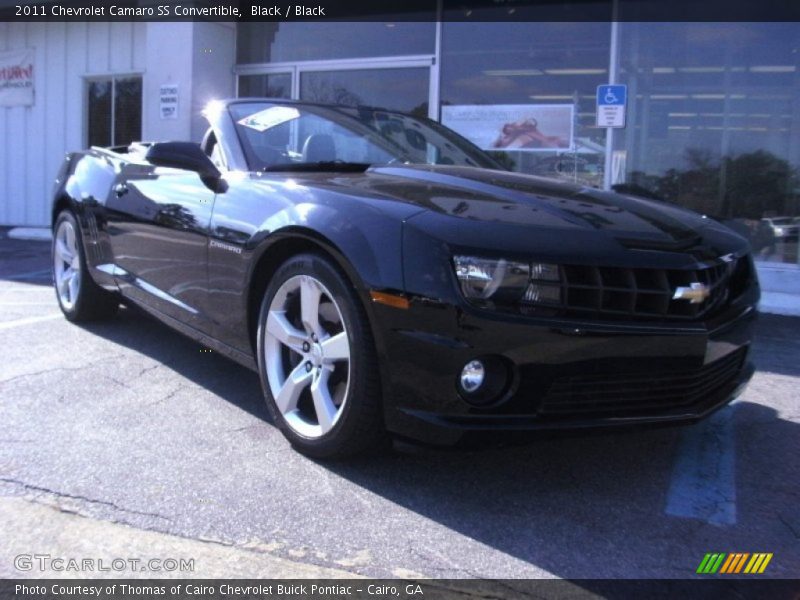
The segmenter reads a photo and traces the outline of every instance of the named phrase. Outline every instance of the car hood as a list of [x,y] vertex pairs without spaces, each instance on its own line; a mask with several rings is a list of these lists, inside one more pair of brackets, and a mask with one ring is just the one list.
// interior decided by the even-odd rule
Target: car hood
[[372,181],[376,191],[419,206],[428,210],[459,219],[561,229],[573,231],[586,230],[607,232],[629,244],[667,248],[688,246],[697,242],[700,231],[709,224],[709,220],[695,213],[664,202],[607,192],[587,187],[522,174],[463,167],[404,167],[373,168],[370,173],[381,176]]
[[[406,204],[408,211],[404,218],[421,226],[425,223],[451,242],[492,232],[492,243],[503,245],[497,238],[505,235],[530,239],[537,231],[549,238],[615,241],[614,245],[646,250],[682,251],[701,246],[710,239],[715,247],[707,249],[708,257],[745,248],[747,242],[717,222],[672,204],[580,186],[523,174],[467,167],[399,165],[369,168],[365,173],[347,174],[319,174],[302,177],[307,185],[369,198],[375,201],[390,200]],[[488,231],[485,223],[496,224]]]

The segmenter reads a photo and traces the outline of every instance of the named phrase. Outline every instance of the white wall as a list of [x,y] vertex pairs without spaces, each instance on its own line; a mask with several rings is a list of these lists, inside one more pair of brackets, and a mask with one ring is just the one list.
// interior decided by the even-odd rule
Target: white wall
[[49,220],[49,198],[52,182],[65,152],[85,145],[84,77],[112,72],[139,73],[144,72],[144,43],[145,25],[140,23],[18,23],[0,22],[0,51],[24,48],[35,48],[34,78],[35,102],[33,106],[0,108],[0,223],[19,225],[47,225]]
[[[191,22],[182,22],[168,23],[149,23],[147,30],[147,41],[145,53],[148,68],[143,80],[143,101],[142,140],[187,140],[190,133],[190,97],[192,85],[192,57],[193,47]],[[178,84],[178,119],[160,119],[159,89],[162,84]]]
[[[235,31],[233,24],[204,22],[150,23],[0,23],[0,51],[22,48],[35,48],[34,78],[35,104],[29,107],[0,107],[0,225],[49,226],[52,182],[65,153],[86,147],[86,115],[85,82],[88,77],[115,74],[142,74],[143,80],[142,140],[198,140],[204,129],[199,111],[208,99],[232,96],[234,91]],[[177,83],[179,87],[179,117],[175,120],[161,120],[159,112],[159,86],[166,83]]]
[[210,100],[235,96],[235,81],[233,73],[233,66],[236,60],[235,42],[236,38],[236,29],[234,23],[196,22],[194,28],[194,48],[192,65],[193,81],[191,138],[199,141],[207,128],[207,124],[200,114],[202,110]]
[[[143,140],[200,140],[207,127],[201,113],[207,102],[213,99],[234,96],[235,26],[231,23],[199,22],[153,23],[148,25],[146,62],[148,67],[143,84],[144,91]],[[159,88],[165,84],[177,84],[179,95],[178,118],[174,120],[161,120],[159,109]]]

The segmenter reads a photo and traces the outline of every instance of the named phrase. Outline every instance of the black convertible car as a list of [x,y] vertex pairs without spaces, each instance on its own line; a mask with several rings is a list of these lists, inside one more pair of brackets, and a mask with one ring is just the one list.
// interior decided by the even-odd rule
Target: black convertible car
[[135,143],[128,147],[96,148],[68,155],[54,184],[54,281],[59,304],[68,320],[77,321],[113,315],[121,301],[135,303],[167,324],[259,373],[268,408],[276,424],[298,450],[316,457],[342,456],[367,450],[392,437],[449,445],[482,432],[695,421],[738,395],[754,371],[747,356],[759,290],[746,241],[717,222],[670,204],[509,172],[472,144],[433,121],[384,110],[255,99],[214,102],[205,112],[210,126],[202,142]]

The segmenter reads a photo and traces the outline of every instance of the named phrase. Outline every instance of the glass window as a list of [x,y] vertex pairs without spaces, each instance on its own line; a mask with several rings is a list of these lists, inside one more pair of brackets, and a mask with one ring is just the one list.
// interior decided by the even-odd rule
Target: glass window
[[274,74],[252,75],[244,75],[239,77],[238,97],[244,97],[278,98],[287,99],[291,98],[291,80],[292,78],[290,73],[278,73]]
[[114,80],[114,138],[112,144],[117,145],[126,145],[141,139],[142,121],[142,78],[119,78]]
[[595,94],[597,85],[608,82],[610,24],[600,22],[549,23],[541,22],[511,23],[444,22],[443,27],[441,82],[442,122],[487,150],[494,148],[494,154],[499,161],[514,170],[597,186],[602,185],[605,142],[605,131],[595,127]]
[[115,146],[126,145],[141,139],[142,101],[142,79],[138,77],[122,77],[88,81],[87,123],[88,146]]
[[286,22],[255,22],[239,23],[237,31],[237,60],[239,64],[374,57],[426,54],[433,54],[435,43],[435,5],[432,1],[430,13],[421,16],[421,20],[431,18],[429,22],[392,22],[388,20],[383,22],[367,22],[335,23],[294,21]]
[[309,101],[345,105],[366,105],[407,112],[419,116],[428,116],[428,106],[430,69],[426,67],[398,68],[328,71],[324,72],[302,72],[300,76],[300,98]]
[[336,108],[313,105],[293,104],[285,105],[257,102],[243,102],[230,105],[230,110],[251,169],[258,170],[318,170],[323,167],[332,170],[364,169],[371,165],[396,163],[465,165],[498,168],[493,161],[468,142],[432,121],[395,112],[364,108]]
[[101,81],[89,81],[88,86],[88,104],[87,108],[88,122],[88,146],[108,146],[112,144],[111,118],[112,110],[112,84],[110,79]]
[[718,218],[751,240],[757,260],[798,262],[798,216],[800,212],[800,190],[797,171],[800,158],[800,23],[620,23],[620,73],[631,99],[627,127],[615,136],[615,157],[619,168],[614,170],[616,187],[651,194]]

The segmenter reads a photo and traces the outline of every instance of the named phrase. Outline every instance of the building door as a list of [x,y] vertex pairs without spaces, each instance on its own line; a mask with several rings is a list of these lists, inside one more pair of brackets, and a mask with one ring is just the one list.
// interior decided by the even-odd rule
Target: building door
[[438,119],[438,78],[432,56],[412,56],[386,59],[354,59],[326,61],[310,61],[291,64],[272,64],[268,66],[249,65],[241,66],[237,69],[239,75],[237,93],[238,97],[265,97],[298,99],[313,102],[350,105],[365,105],[385,108]]

